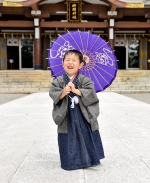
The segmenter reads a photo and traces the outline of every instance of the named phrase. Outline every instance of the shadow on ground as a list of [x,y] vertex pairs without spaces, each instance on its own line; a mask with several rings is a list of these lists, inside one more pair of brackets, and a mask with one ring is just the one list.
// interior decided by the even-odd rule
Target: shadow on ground
[[24,97],[30,95],[28,94],[0,94],[0,105],[4,104],[11,101]]
[[122,94],[125,96],[135,99],[139,101],[141,101],[145,103],[150,104],[150,93],[133,93],[131,94]]

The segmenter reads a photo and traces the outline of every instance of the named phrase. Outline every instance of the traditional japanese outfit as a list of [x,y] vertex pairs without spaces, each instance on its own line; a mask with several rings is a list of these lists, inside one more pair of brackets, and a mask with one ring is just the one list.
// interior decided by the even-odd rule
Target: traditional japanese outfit
[[98,125],[97,118],[99,114],[99,101],[93,87],[93,82],[89,78],[82,75],[78,74],[73,82],[76,88],[80,90],[82,94],[81,98],[78,95],[78,102],[74,104],[72,99],[75,95],[74,93],[70,92],[69,96],[65,96],[61,101],[59,98],[64,88],[70,81],[69,77],[65,74],[55,79],[54,79],[50,87],[50,96],[54,102],[54,106],[52,114],[54,121],[58,126],[58,143],[60,155],[61,165],[62,169],[71,170],[90,166],[94,166],[100,164],[100,159],[104,158],[104,153],[100,135],[98,130],[99,126]]

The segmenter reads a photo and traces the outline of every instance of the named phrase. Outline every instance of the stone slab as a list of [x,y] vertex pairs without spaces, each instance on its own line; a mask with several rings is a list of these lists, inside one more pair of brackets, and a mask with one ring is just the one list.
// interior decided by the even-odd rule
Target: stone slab
[[97,94],[100,100],[100,109],[101,113],[98,119],[100,128],[100,132],[104,148],[105,155],[105,159],[101,160],[101,165],[94,167],[70,171],[66,171],[60,168],[60,164],[57,137],[57,128],[52,119],[51,115],[53,104],[47,91],[42,93],[37,93],[25,96],[0,105],[0,183],[71,183],[136,183],[150,183],[150,148],[149,144],[150,140],[150,128],[149,124],[150,114],[150,105],[134,99],[115,93],[109,93],[105,92]]

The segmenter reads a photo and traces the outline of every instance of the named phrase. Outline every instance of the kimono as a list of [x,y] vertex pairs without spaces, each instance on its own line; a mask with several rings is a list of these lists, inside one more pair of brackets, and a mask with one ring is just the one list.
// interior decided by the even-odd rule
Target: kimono
[[55,122],[58,126],[58,142],[61,164],[61,168],[67,170],[71,170],[93,166],[100,164],[100,159],[103,159],[105,157],[102,143],[99,131],[98,126],[97,118],[99,114],[99,101],[94,90],[93,86],[93,82],[88,78],[80,74],[78,74],[73,82],[76,88],[80,90],[82,94],[81,98],[78,95],[79,102],[74,104],[72,109],[72,99],[75,95],[74,93],[70,92],[69,96],[65,96],[62,100],[58,100],[64,88],[70,81],[69,77],[65,73],[64,75],[53,81],[50,87],[50,97],[54,100],[53,118]]

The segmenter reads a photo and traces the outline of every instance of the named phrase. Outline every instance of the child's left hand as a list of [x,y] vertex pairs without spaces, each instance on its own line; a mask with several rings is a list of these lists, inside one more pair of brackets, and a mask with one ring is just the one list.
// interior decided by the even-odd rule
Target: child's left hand
[[82,95],[79,89],[76,89],[73,83],[71,82],[69,82],[67,86],[69,86],[72,92],[79,96],[83,96]]
[[73,83],[71,82],[69,82],[68,85],[71,89],[71,90],[74,94],[76,89]]

